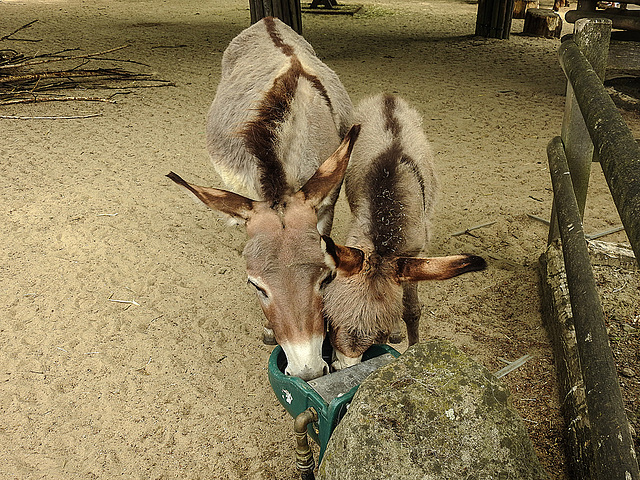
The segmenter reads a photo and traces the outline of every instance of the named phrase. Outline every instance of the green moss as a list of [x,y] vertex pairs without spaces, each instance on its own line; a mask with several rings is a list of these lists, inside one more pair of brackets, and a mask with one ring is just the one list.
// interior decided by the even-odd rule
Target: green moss
[[502,448],[506,448],[510,450],[511,450],[513,446],[513,442],[511,438],[507,437],[503,437],[500,442],[500,447]]
[[[526,428],[518,424],[517,414],[508,408],[509,393],[487,369],[474,362],[450,344],[435,341],[412,347],[394,363],[371,375],[360,388],[364,401],[359,403],[355,401],[345,419],[351,415],[361,415],[350,427],[366,451],[375,450],[375,457],[367,457],[365,452],[355,451],[351,442],[345,446],[336,462],[344,462],[349,474],[338,478],[353,478],[350,473],[360,465],[364,478],[370,478],[372,468],[393,468],[399,478],[420,478],[428,472],[431,478],[480,478],[498,472],[505,473],[503,462],[509,462],[520,471],[531,468],[527,475],[512,478],[536,478],[535,455],[527,444]],[[381,466],[380,451],[389,453],[384,459],[385,464],[397,464],[397,467]],[[364,421],[367,427],[365,432],[359,427]],[[452,408],[454,416],[447,412]]]

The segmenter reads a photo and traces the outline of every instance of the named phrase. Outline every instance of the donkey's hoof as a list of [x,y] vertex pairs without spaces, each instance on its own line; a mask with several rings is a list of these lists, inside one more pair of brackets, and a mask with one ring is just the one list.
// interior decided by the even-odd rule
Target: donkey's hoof
[[262,338],[263,343],[267,345],[277,345],[277,343],[273,330],[266,327],[264,327]]

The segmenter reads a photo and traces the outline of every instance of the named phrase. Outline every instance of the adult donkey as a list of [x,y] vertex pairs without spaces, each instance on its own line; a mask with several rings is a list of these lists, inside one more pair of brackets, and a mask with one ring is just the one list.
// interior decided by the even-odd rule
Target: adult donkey
[[211,161],[227,186],[235,192],[191,185],[172,172],[167,176],[193,193],[208,206],[225,214],[246,225],[249,240],[244,249],[249,284],[254,287],[267,320],[265,328],[266,342],[271,337],[282,346],[288,361],[286,373],[308,380],[328,373],[328,367],[322,358],[322,347],[325,331],[322,313],[322,290],[332,278],[332,270],[326,265],[320,245],[320,233],[328,234],[331,229],[334,208],[353,145],[359,133],[358,125],[349,129],[352,104],[346,91],[335,73],[317,58],[311,45],[282,22],[274,18],[265,18],[242,32],[231,42],[223,54],[221,79],[207,119],[207,142]]

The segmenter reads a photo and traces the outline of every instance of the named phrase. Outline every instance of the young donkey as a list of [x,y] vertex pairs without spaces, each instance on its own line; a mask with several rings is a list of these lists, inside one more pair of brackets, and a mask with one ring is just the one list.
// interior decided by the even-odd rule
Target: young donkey
[[345,246],[336,245],[330,237],[322,236],[328,261],[335,263],[336,279],[325,288],[324,310],[329,326],[329,334],[336,356],[333,366],[339,369],[358,363],[364,351],[374,343],[385,343],[402,316],[407,327],[409,344],[417,343],[420,308],[416,281],[451,278],[466,272],[485,269],[486,263],[481,257],[470,255],[458,255],[434,258],[416,258],[428,241],[428,218],[433,208],[436,184],[433,170],[431,150],[423,131],[419,114],[400,98],[386,94],[364,100],[353,114],[362,129],[345,177],[345,189],[353,217]]
[[322,311],[322,290],[332,274],[324,259],[319,235],[331,232],[333,210],[359,126],[349,129],[352,105],[348,95],[336,74],[317,58],[310,44],[276,18],[265,18],[242,32],[231,42],[223,54],[221,79],[207,118],[207,145],[213,165],[224,181],[234,192],[191,185],[172,172],[167,176],[194,194],[209,207],[219,211],[246,225],[248,240],[244,249],[249,284],[254,287],[267,320],[265,332],[274,336],[285,352],[288,363],[286,373],[308,380],[328,373],[328,367],[322,358],[322,344],[325,333]]

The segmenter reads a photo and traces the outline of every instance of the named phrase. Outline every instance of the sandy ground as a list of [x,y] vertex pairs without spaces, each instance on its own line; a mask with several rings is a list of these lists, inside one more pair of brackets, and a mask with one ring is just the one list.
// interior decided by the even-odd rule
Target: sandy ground
[[[204,118],[216,88],[223,49],[250,22],[246,1],[0,0],[0,36],[36,18],[39,22],[18,36],[42,39],[41,43],[1,42],[0,46],[30,53],[79,48],[84,52],[101,51],[127,43],[132,46],[111,56],[148,64],[126,66],[176,83],[173,87],[92,91],[91,95],[116,95],[117,104],[75,103],[1,107],[0,114],[30,116],[82,115],[102,112],[99,117],[70,120],[0,120],[0,245],[0,479],[170,479],[175,478],[294,479],[292,420],[281,408],[267,382],[266,367],[271,348],[260,343],[262,313],[246,282],[241,254],[246,235],[241,228],[229,227],[213,213],[194,203],[164,176],[172,169],[195,183],[220,186],[205,151]],[[560,41],[521,37],[522,20],[515,20],[510,41],[474,39],[476,5],[462,1],[365,1],[363,13],[353,16],[303,15],[305,35],[322,59],[337,72],[355,102],[379,91],[397,92],[419,109],[436,154],[441,187],[430,254],[469,252],[485,255],[491,265],[487,271],[420,287],[424,304],[421,335],[449,339],[493,371],[525,354],[535,358],[504,379],[528,427],[540,458],[554,480],[566,478],[562,447],[562,426],[550,347],[540,317],[535,263],[546,242],[546,227],[527,216],[549,217],[551,194],[545,151],[547,142],[560,131],[566,85],[555,55]],[[585,229],[592,233],[619,223],[600,173],[594,169]],[[340,200],[333,236],[343,239],[348,216],[346,202]],[[481,223],[496,223],[461,236],[451,235]],[[608,240],[625,240],[619,233]]]

